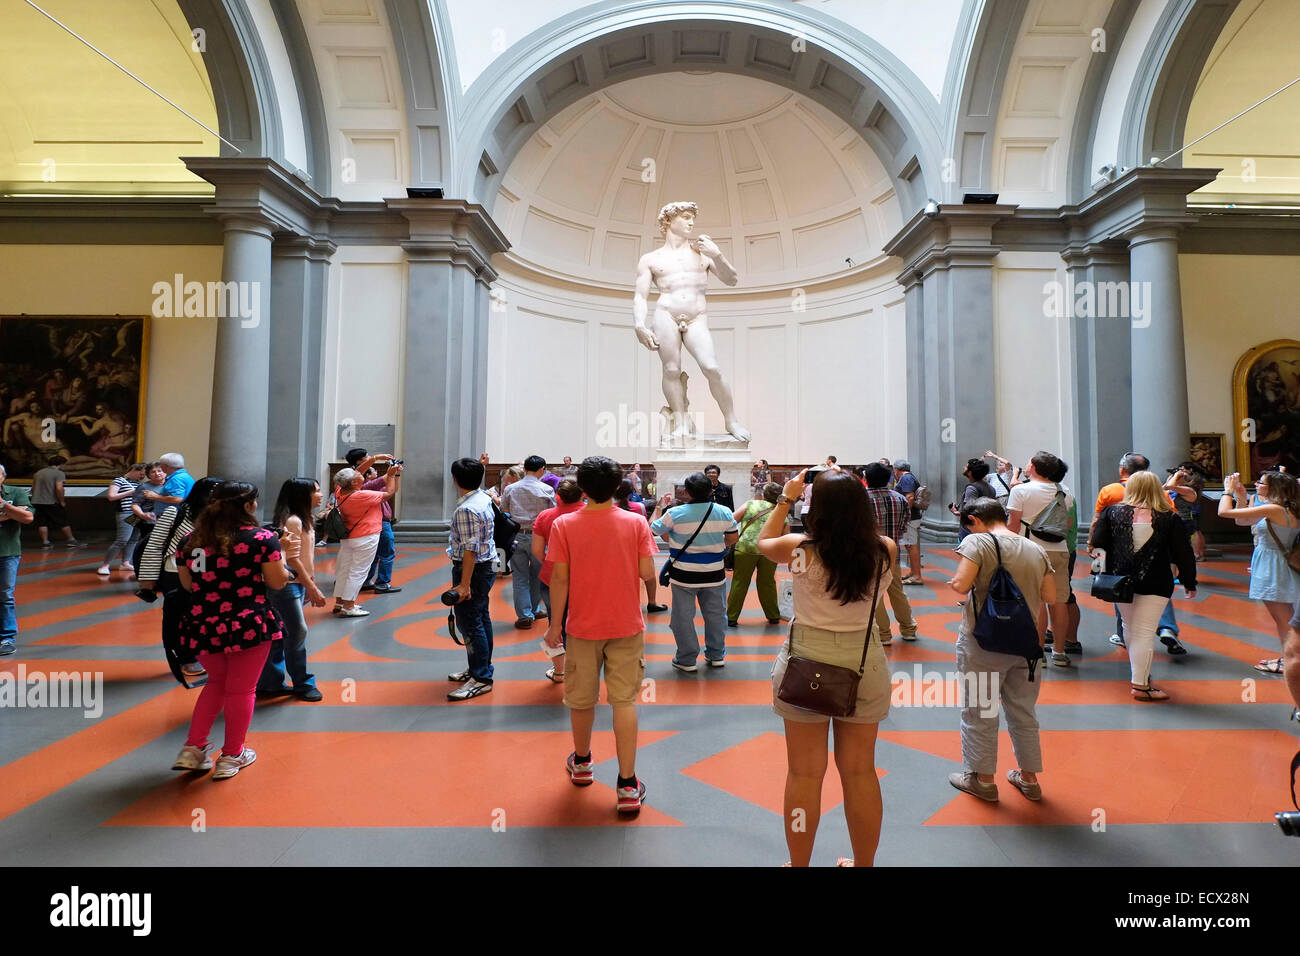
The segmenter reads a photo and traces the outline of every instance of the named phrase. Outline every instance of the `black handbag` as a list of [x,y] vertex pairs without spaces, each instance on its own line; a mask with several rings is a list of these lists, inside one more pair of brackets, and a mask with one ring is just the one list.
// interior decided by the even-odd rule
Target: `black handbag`
[[671,580],[670,572],[676,558],[687,550],[701,531],[711,514],[714,504],[710,502],[708,510],[697,528],[681,549],[670,552],[670,557],[659,574],[659,585],[668,586]]
[[1156,533],[1153,526],[1153,536],[1147,543],[1134,557],[1135,570],[1123,575],[1104,573],[1094,574],[1090,595],[1099,600],[1119,604],[1132,603],[1135,592],[1135,584],[1144,577],[1154,556],[1157,542]]
[[[797,707],[830,717],[852,717],[856,707],[859,683],[865,671],[865,664],[874,624],[869,623],[858,670],[794,656],[792,650],[794,622],[792,622],[788,642],[789,653],[786,670],[777,693],[778,699]],[[869,621],[874,623],[880,583],[878,575],[874,593]]]

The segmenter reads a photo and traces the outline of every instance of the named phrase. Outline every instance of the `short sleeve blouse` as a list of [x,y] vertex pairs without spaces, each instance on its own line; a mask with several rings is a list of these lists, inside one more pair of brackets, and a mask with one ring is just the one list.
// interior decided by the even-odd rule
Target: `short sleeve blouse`
[[243,527],[234,534],[230,556],[222,556],[213,548],[205,548],[201,557],[188,547],[190,539],[186,538],[177,550],[176,559],[188,567],[192,577],[190,617],[184,639],[191,649],[207,653],[232,652],[283,638],[282,624],[269,603],[260,565],[281,559],[278,536],[263,528]]

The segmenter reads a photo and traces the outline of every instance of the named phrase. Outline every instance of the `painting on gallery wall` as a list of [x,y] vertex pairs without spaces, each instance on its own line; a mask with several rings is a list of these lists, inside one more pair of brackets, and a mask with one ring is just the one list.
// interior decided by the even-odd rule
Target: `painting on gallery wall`
[[148,317],[42,316],[0,316],[0,412],[3,416],[0,456],[11,480],[26,480],[56,456],[67,460],[59,466],[72,482],[103,482],[118,476],[142,454],[148,345]]
[[1238,470],[1244,482],[1254,482],[1262,472],[1282,467],[1289,473],[1300,474],[1300,340],[1274,340],[1251,349],[1238,361],[1233,378],[1234,411]]
[[1191,434],[1190,439],[1190,460],[1196,464],[1209,484],[1222,485],[1224,478],[1224,447],[1225,436],[1221,434]]

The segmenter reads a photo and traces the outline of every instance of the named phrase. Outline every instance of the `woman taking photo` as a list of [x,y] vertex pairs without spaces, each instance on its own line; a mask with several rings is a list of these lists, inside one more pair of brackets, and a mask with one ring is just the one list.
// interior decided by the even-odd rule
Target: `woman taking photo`
[[336,566],[334,590],[335,604],[332,612],[344,617],[368,616],[370,612],[359,606],[356,601],[377,552],[383,522],[382,503],[386,500],[391,501],[399,489],[402,465],[390,465],[385,475],[385,490],[363,491],[364,474],[352,468],[341,469],[334,478],[335,498],[347,535],[340,543]]
[[[1300,597],[1300,575],[1288,565],[1286,557],[1300,531],[1300,485],[1295,476],[1275,470],[1261,474],[1256,485],[1257,504],[1249,507],[1247,491],[1238,474],[1229,475],[1225,481],[1225,493],[1219,503],[1218,515],[1234,520],[1237,525],[1252,526],[1254,545],[1250,570],[1249,598],[1262,601],[1274,623],[1280,640],[1285,646],[1289,620]],[[1254,667],[1265,673],[1282,674],[1283,658],[1260,660]]]
[[757,589],[762,609],[769,624],[779,623],[780,615],[775,579],[776,563],[758,552],[758,539],[765,517],[775,506],[782,488],[774,482],[767,482],[758,489],[758,496],[745,502],[735,513],[735,518],[742,528],[734,550],[734,568],[727,606],[728,625],[735,628],[753,577],[757,573]]
[[[986,479],[991,468],[983,459],[971,458],[962,474],[967,481],[960,501],[949,505],[949,509],[952,514],[960,516],[964,508],[973,501],[982,498],[996,498],[995,491]],[[958,536],[959,542],[972,533],[966,525],[959,524]]]
[[[887,660],[878,642],[869,641],[882,580],[897,559],[897,545],[876,532],[873,510],[861,481],[846,472],[823,471],[812,484],[812,515],[806,533],[783,534],[790,504],[803,493],[806,470],[787,483],[767,517],[758,539],[758,553],[776,563],[789,562],[794,579],[794,614],[789,641],[779,654],[773,670],[774,710],[784,719],[788,764],[784,802],[786,838],[793,866],[809,866],[820,815],[822,783],[827,769],[827,731],[833,721],[836,765],[843,785],[845,813],[854,854],[860,865],[871,865],[879,841],[882,812],[881,794],[874,764],[877,725],[888,715],[891,687]],[[791,656],[859,670],[866,646],[865,666],[852,715],[833,718],[786,703],[778,695]]]
[[[315,538],[313,514],[323,497],[319,483],[313,479],[300,477],[285,481],[279,493],[272,522],[277,528],[283,528],[286,541],[293,540],[299,544],[297,557],[284,556],[293,577],[284,588],[268,590],[271,605],[284,626],[284,639],[273,643],[257,687],[258,695],[281,696],[292,694],[307,702],[319,702],[323,696],[316,686],[314,676],[307,672],[306,638],[308,629],[304,613],[304,601],[315,607],[324,607],[327,601],[314,579],[314,554]],[[286,671],[293,682],[291,689],[284,686]]]
[[1133,601],[1116,605],[1122,615],[1131,668],[1132,697],[1145,702],[1169,700],[1169,695],[1150,684],[1150,672],[1158,623],[1175,589],[1171,563],[1178,565],[1179,579],[1190,599],[1196,592],[1196,564],[1188,537],[1157,476],[1147,470],[1132,475],[1125,485],[1123,502],[1103,509],[1094,522],[1088,548],[1095,558],[1098,552],[1104,552],[1105,573],[1130,576],[1133,587]]
[[224,482],[212,492],[210,504],[198,517],[194,530],[175,550],[181,585],[190,593],[192,604],[184,638],[210,676],[195,706],[188,737],[172,769],[186,771],[205,771],[213,766],[207,737],[218,714],[224,713],[225,743],[215,765],[214,780],[230,779],[256,760],[257,753],[244,745],[253,710],[256,685],[273,641],[282,640],[282,626],[268,600],[266,588],[284,588],[290,580],[277,535],[256,525],[258,494],[256,486],[242,482]]

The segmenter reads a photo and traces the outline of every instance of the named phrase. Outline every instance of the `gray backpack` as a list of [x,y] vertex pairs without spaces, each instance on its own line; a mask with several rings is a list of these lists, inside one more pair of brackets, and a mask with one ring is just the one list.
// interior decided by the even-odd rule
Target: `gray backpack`
[[1054,483],[1056,491],[1053,501],[1039,514],[1034,522],[1023,522],[1028,533],[1041,540],[1050,543],[1058,543],[1065,540],[1071,527],[1071,519],[1066,494],[1059,483]]

